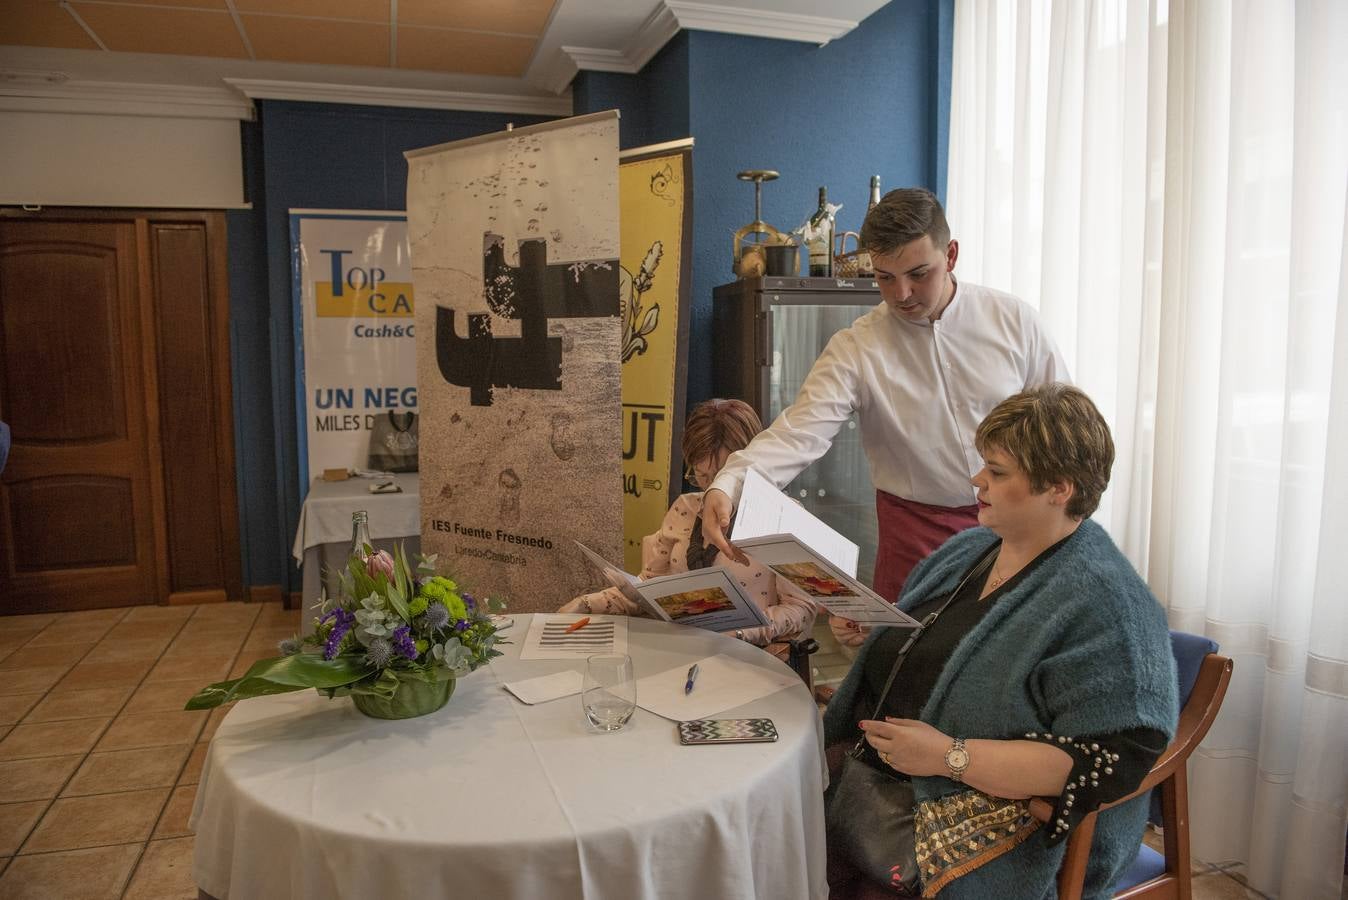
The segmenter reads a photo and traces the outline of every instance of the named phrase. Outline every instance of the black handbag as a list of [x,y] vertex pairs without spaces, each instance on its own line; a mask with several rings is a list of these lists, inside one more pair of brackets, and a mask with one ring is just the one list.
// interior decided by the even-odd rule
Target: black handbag
[[[848,859],[855,868],[872,882],[893,890],[897,896],[921,896],[921,886],[916,854],[914,819],[916,804],[912,781],[887,767],[882,771],[862,760],[866,743],[864,734],[843,758],[838,776],[825,792],[825,814],[827,839],[832,847]],[[896,677],[911,648],[961,592],[970,579],[987,568],[996,555],[989,552],[977,567],[969,572],[941,606],[926,617],[902,645],[871,718],[877,721]]]

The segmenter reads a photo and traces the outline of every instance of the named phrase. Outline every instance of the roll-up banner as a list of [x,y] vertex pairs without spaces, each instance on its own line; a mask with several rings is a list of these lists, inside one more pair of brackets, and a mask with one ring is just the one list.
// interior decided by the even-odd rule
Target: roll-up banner
[[290,214],[296,334],[297,404],[299,422],[301,494],[307,492],[309,480],[329,468],[415,470],[418,438],[414,303],[405,214],[400,212],[291,209]]
[[571,542],[576,539],[614,560],[622,550],[621,411],[617,113],[612,110],[409,152],[408,219],[413,278],[419,300],[416,316],[421,448],[422,548],[474,589],[507,597],[514,611],[548,611],[593,586],[594,577]]
[[642,568],[641,545],[643,536],[657,532],[672,500],[681,491],[683,462],[679,449],[684,418],[691,253],[692,183],[691,139],[622,152],[619,171],[621,219],[621,267],[619,287],[623,313],[622,353],[624,560],[628,572],[638,573]]

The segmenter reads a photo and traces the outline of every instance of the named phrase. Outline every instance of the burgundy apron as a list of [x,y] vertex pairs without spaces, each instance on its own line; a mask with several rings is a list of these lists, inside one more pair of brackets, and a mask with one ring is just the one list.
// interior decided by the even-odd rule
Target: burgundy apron
[[978,504],[953,508],[919,503],[876,490],[876,503],[879,537],[874,571],[873,588],[877,594],[891,601],[896,601],[910,571],[924,558],[955,534],[978,524]]

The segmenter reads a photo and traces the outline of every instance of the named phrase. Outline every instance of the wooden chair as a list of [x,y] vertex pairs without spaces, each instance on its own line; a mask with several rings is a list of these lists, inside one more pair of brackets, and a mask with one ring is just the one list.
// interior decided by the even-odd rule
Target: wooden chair
[[[1233,660],[1213,652],[1203,655],[1193,687],[1183,705],[1175,737],[1136,791],[1085,816],[1067,840],[1065,856],[1058,877],[1059,900],[1080,900],[1098,811],[1130,801],[1160,786],[1162,823],[1164,828],[1164,857],[1143,844],[1136,859],[1115,887],[1115,900],[1142,898],[1188,900],[1192,898],[1186,761],[1208,732],[1221,705],[1231,677]],[[1031,800],[1031,813],[1045,824],[1052,819],[1054,800],[1038,798]],[[1180,639],[1190,636],[1171,634],[1178,660],[1181,653]]]

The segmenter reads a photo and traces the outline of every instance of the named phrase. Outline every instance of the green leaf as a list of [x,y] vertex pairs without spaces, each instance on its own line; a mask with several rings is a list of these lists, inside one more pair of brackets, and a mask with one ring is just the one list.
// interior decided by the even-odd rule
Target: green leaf
[[387,589],[387,600],[394,610],[404,622],[410,623],[411,619],[410,611],[407,600],[402,591],[395,586],[390,585]]
[[334,688],[352,683],[371,674],[374,669],[358,657],[342,655],[327,661],[319,654],[302,653],[289,656],[262,660],[254,663],[241,678],[212,684],[200,691],[187,702],[185,709],[202,709],[215,707],[230,701],[312,688]]
[[373,681],[364,681],[358,684],[352,684],[348,685],[351,694],[362,694],[378,696],[390,700],[396,692],[399,684],[399,679],[396,673],[391,669],[383,669]]

